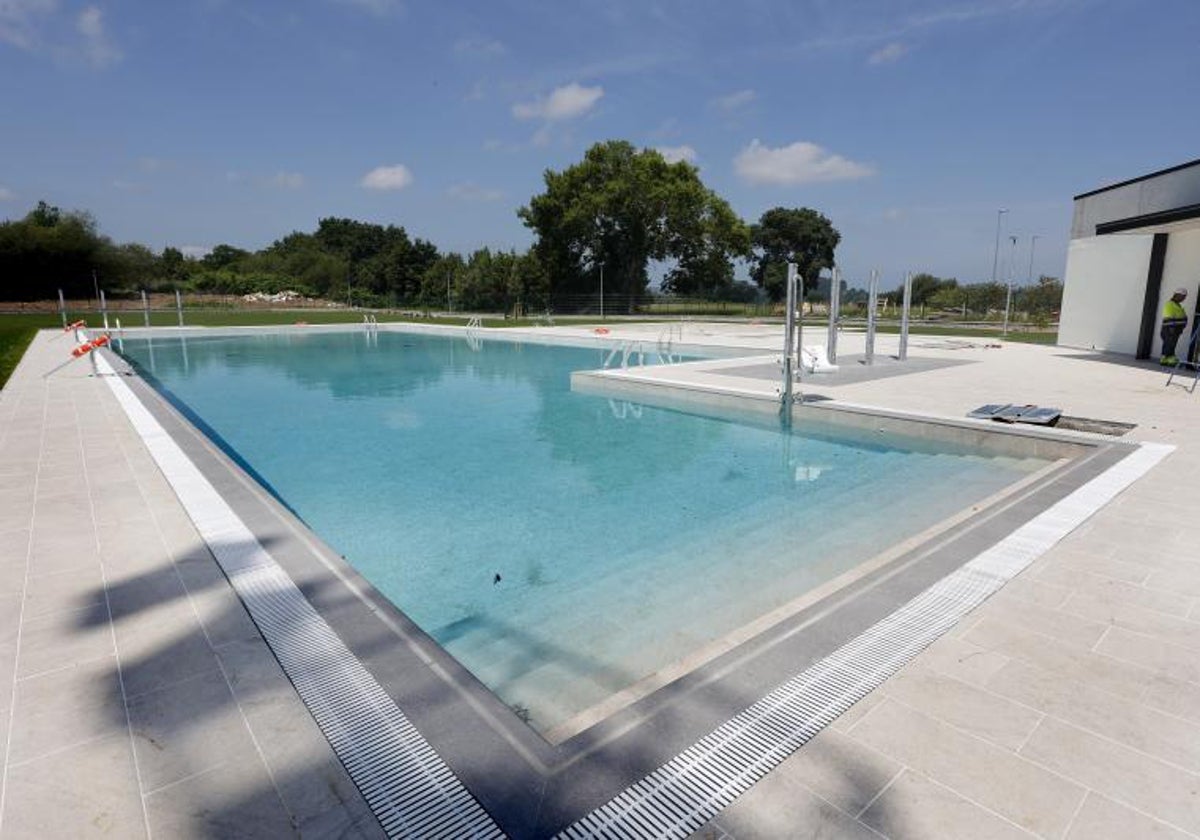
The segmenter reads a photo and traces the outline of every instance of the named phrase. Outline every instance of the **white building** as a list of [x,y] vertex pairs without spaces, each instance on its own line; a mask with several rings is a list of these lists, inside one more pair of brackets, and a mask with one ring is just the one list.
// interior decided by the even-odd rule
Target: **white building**
[[[1189,296],[1184,305],[1188,313],[1200,313],[1200,159],[1076,196],[1058,338],[1060,345],[1133,355],[1139,358],[1157,358],[1161,349],[1160,329],[1163,305],[1177,288],[1187,288]],[[1181,357],[1194,320],[1193,314],[1179,348]]]

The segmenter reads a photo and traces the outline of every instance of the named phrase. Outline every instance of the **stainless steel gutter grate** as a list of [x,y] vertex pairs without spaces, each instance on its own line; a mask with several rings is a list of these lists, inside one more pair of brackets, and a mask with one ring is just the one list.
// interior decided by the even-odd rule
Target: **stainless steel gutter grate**
[[[316,610],[174,441],[119,377],[104,377],[234,587],[295,688],[389,837],[437,838],[504,838],[504,834]],[[106,359],[96,358],[102,373],[113,373]]]
[[959,620],[1169,453],[1174,447],[1144,443],[1137,450],[837,650],[779,687],[616,797],[561,832],[558,838],[687,838],[832,721],[931,644]]

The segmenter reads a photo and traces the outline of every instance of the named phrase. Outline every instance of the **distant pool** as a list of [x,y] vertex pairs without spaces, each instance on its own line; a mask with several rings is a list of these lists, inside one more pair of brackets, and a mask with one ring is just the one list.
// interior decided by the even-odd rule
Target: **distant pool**
[[571,392],[570,372],[602,366],[603,350],[396,332],[291,332],[189,338],[126,339],[123,354],[376,587],[540,732],[561,729],[603,701],[1047,464],[1044,460],[993,457],[882,434],[799,427],[792,432]]

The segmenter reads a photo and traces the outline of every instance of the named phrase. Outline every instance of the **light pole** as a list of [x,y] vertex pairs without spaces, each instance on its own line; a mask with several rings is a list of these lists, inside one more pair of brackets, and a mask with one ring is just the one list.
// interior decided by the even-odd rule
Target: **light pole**
[[997,281],[998,257],[998,253],[1000,237],[1001,222],[1002,216],[1009,211],[1006,209],[999,209],[997,212],[997,217],[995,241],[994,259],[991,280],[993,284]]
[[600,305],[600,315],[602,322],[605,318],[604,311],[604,301],[603,296],[604,286],[603,282],[604,274],[604,268],[605,262],[602,260],[598,261],[599,273]]
[[1015,270],[1015,263],[1017,236],[1009,236],[1012,246],[1006,293],[1006,302],[1003,335],[1007,336],[1009,329],[1009,324],[1012,294],[1012,287]]
[[1037,240],[1042,237],[1038,235],[1032,235],[1031,240],[1030,257],[1027,281],[1027,284],[1032,285],[1032,279],[1035,249]]

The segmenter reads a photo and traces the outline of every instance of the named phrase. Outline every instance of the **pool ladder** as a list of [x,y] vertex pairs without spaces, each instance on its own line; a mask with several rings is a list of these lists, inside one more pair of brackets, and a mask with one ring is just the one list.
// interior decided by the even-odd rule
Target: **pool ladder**
[[469,348],[476,352],[480,351],[482,347],[482,341],[478,333],[482,330],[482,320],[480,316],[473,316],[469,320],[466,326],[466,338]]
[[636,356],[638,366],[645,366],[645,353],[643,343],[639,341],[627,341],[614,347],[604,361],[603,368],[608,369],[613,365],[618,355],[620,356],[620,369],[627,369],[630,365],[631,360]]
[[657,353],[658,361],[663,364],[676,364],[682,356],[675,352],[673,346],[675,334],[677,331],[682,342],[683,324],[673,325],[668,326],[658,337],[657,346]]
[[376,317],[372,314],[364,315],[363,322],[368,344],[377,343],[379,326]]

